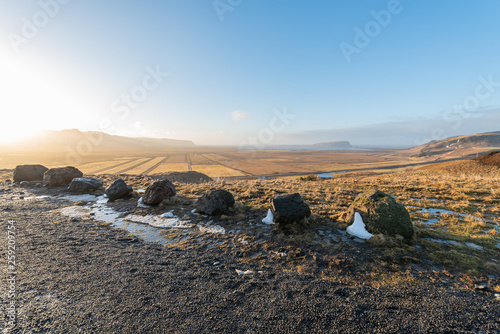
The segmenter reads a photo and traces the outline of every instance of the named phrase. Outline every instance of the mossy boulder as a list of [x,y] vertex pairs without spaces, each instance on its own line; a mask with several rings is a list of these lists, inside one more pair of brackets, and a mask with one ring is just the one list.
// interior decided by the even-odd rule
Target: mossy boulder
[[378,190],[369,190],[357,196],[352,204],[344,215],[344,221],[350,224],[354,222],[354,216],[356,211],[360,214],[366,226],[366,230],[373,234],[382,234],[394,236],[400,235],[409,240],[414,234],[414,229],[408,212],[404,206],[396,201],[392,196]]

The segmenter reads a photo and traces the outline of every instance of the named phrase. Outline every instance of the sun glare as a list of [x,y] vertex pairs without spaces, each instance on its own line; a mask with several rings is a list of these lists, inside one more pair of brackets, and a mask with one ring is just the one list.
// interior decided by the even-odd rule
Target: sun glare
[[50,76],[38,70],[36,66],[29,68],[20,66],[15,62],[4,63],[1,67],[0,80],[0,90],[2,94],[0,101],[0,108],[3,117],[0,123],[0,143],[11,143],[33,135],[44,129],[54,129],[67,127],[68,122],[75,119],[76,115],[86,115],[77,101],[71,99],[71,95],[62,88],[52,83]]

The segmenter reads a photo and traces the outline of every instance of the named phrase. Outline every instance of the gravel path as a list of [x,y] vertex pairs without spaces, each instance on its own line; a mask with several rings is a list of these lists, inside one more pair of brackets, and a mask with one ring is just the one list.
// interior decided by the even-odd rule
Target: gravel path
[[[92,221],[71,222],[69,218],[50,211],[62,205],[51,198],[32,200],[8,200],[4,197],[0,202],[0,230],[2,282],[1,302],[3,306],[14,299],[17,310],[16,328],[4,332],[21,333],[398,333],[456,333],[500,333],[500,302],[478,291],[422,283],[414,286],[386,288],[352,287],[292,272],[284,272],[243,263],[214,249],[185,249],[167,248],[132,237],[117,229]],[[7,233],[9,225],[15,225],[16,267],[15,298],[7,298]],[[255,271],[254,275],[237,275],[236,269]],[[0,325],[4,328],[8,317]]]

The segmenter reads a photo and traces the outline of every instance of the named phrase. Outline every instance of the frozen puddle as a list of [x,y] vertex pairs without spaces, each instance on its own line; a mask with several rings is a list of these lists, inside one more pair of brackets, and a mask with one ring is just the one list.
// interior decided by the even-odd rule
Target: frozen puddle
[[78,218],[86,216],[91,212],[90,208],[86,207],[78,206],[72,206],[68,207],[65,207],[58,211],[62,214],[69,217],[74,217]]
[[[419,210],[415,212],[418,213],[423,214],[428,213],[434,216],[438,215],[439,216],[443,214],[457,215],[462,217],[465,218],[467,217],[472,218],[478,221],[484,221],[483,219],[476,217],[472,215],[443,209],[429,208],[430,209],[422,208]],[[424,221],[421,222],[426,225],[435,224],[440,222],[440,218],[434,218]]]
[[59,197],[69,201],[77,202],[82,201],[93,202],[85,206],[72,206],[60,209],[61,214],[71,217],[80,217],[91,216],[95,220],[110,223],[113,227],[125,230],[131,234],[139,237],[146,241],[157,242],[162,245],[169,244],[174,244],[175,242],[160,234],[164,228],[189,228],[193,226],[189,221],[181,221],[178,217],[171,215],[162,215],[158,216],[148,215],[144,216],[132,215],[128,215],[122,217],[125,213],[116,211],[106,205],[107,201],[107,197],[101,196],[97,197],[92,195],[71,195]]
[[439,239],[429,238],[425,238],[425,240],[436,242],[438,242],[442,244],[444,244],[456,246],[460,246],[464,245],[470,248],[478,250],[483,250],[483,246],[478,245],[470,242],[467,242],[463,243],[452,240]]
[[192,227],[192,224],[189,224],[189,221],[181,221],[178,217],[166,218],[162,215],[158,216],[149,215],[145,216],[131,215],[127,215],[124,219],[128,221],[138,223],[147,224],[153,227],[162,228],[188,228]]

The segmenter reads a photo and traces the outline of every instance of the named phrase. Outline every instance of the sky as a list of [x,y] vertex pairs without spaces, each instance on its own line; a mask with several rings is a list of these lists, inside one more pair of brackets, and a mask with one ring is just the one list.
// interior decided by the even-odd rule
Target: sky
[[46,129],[98,130],[112,134],[193,140],[198,145],[263,146],[309,144],[346,139],[355,145],[411,146],[448,136],[500,130],[500,42],[500,2],[496,0],[472,1],[458,0],[322,1],[206,0],[178,1],[14,0],[0,0],[0,109],[3,117],[0,123],[0,141],[8,141]]

